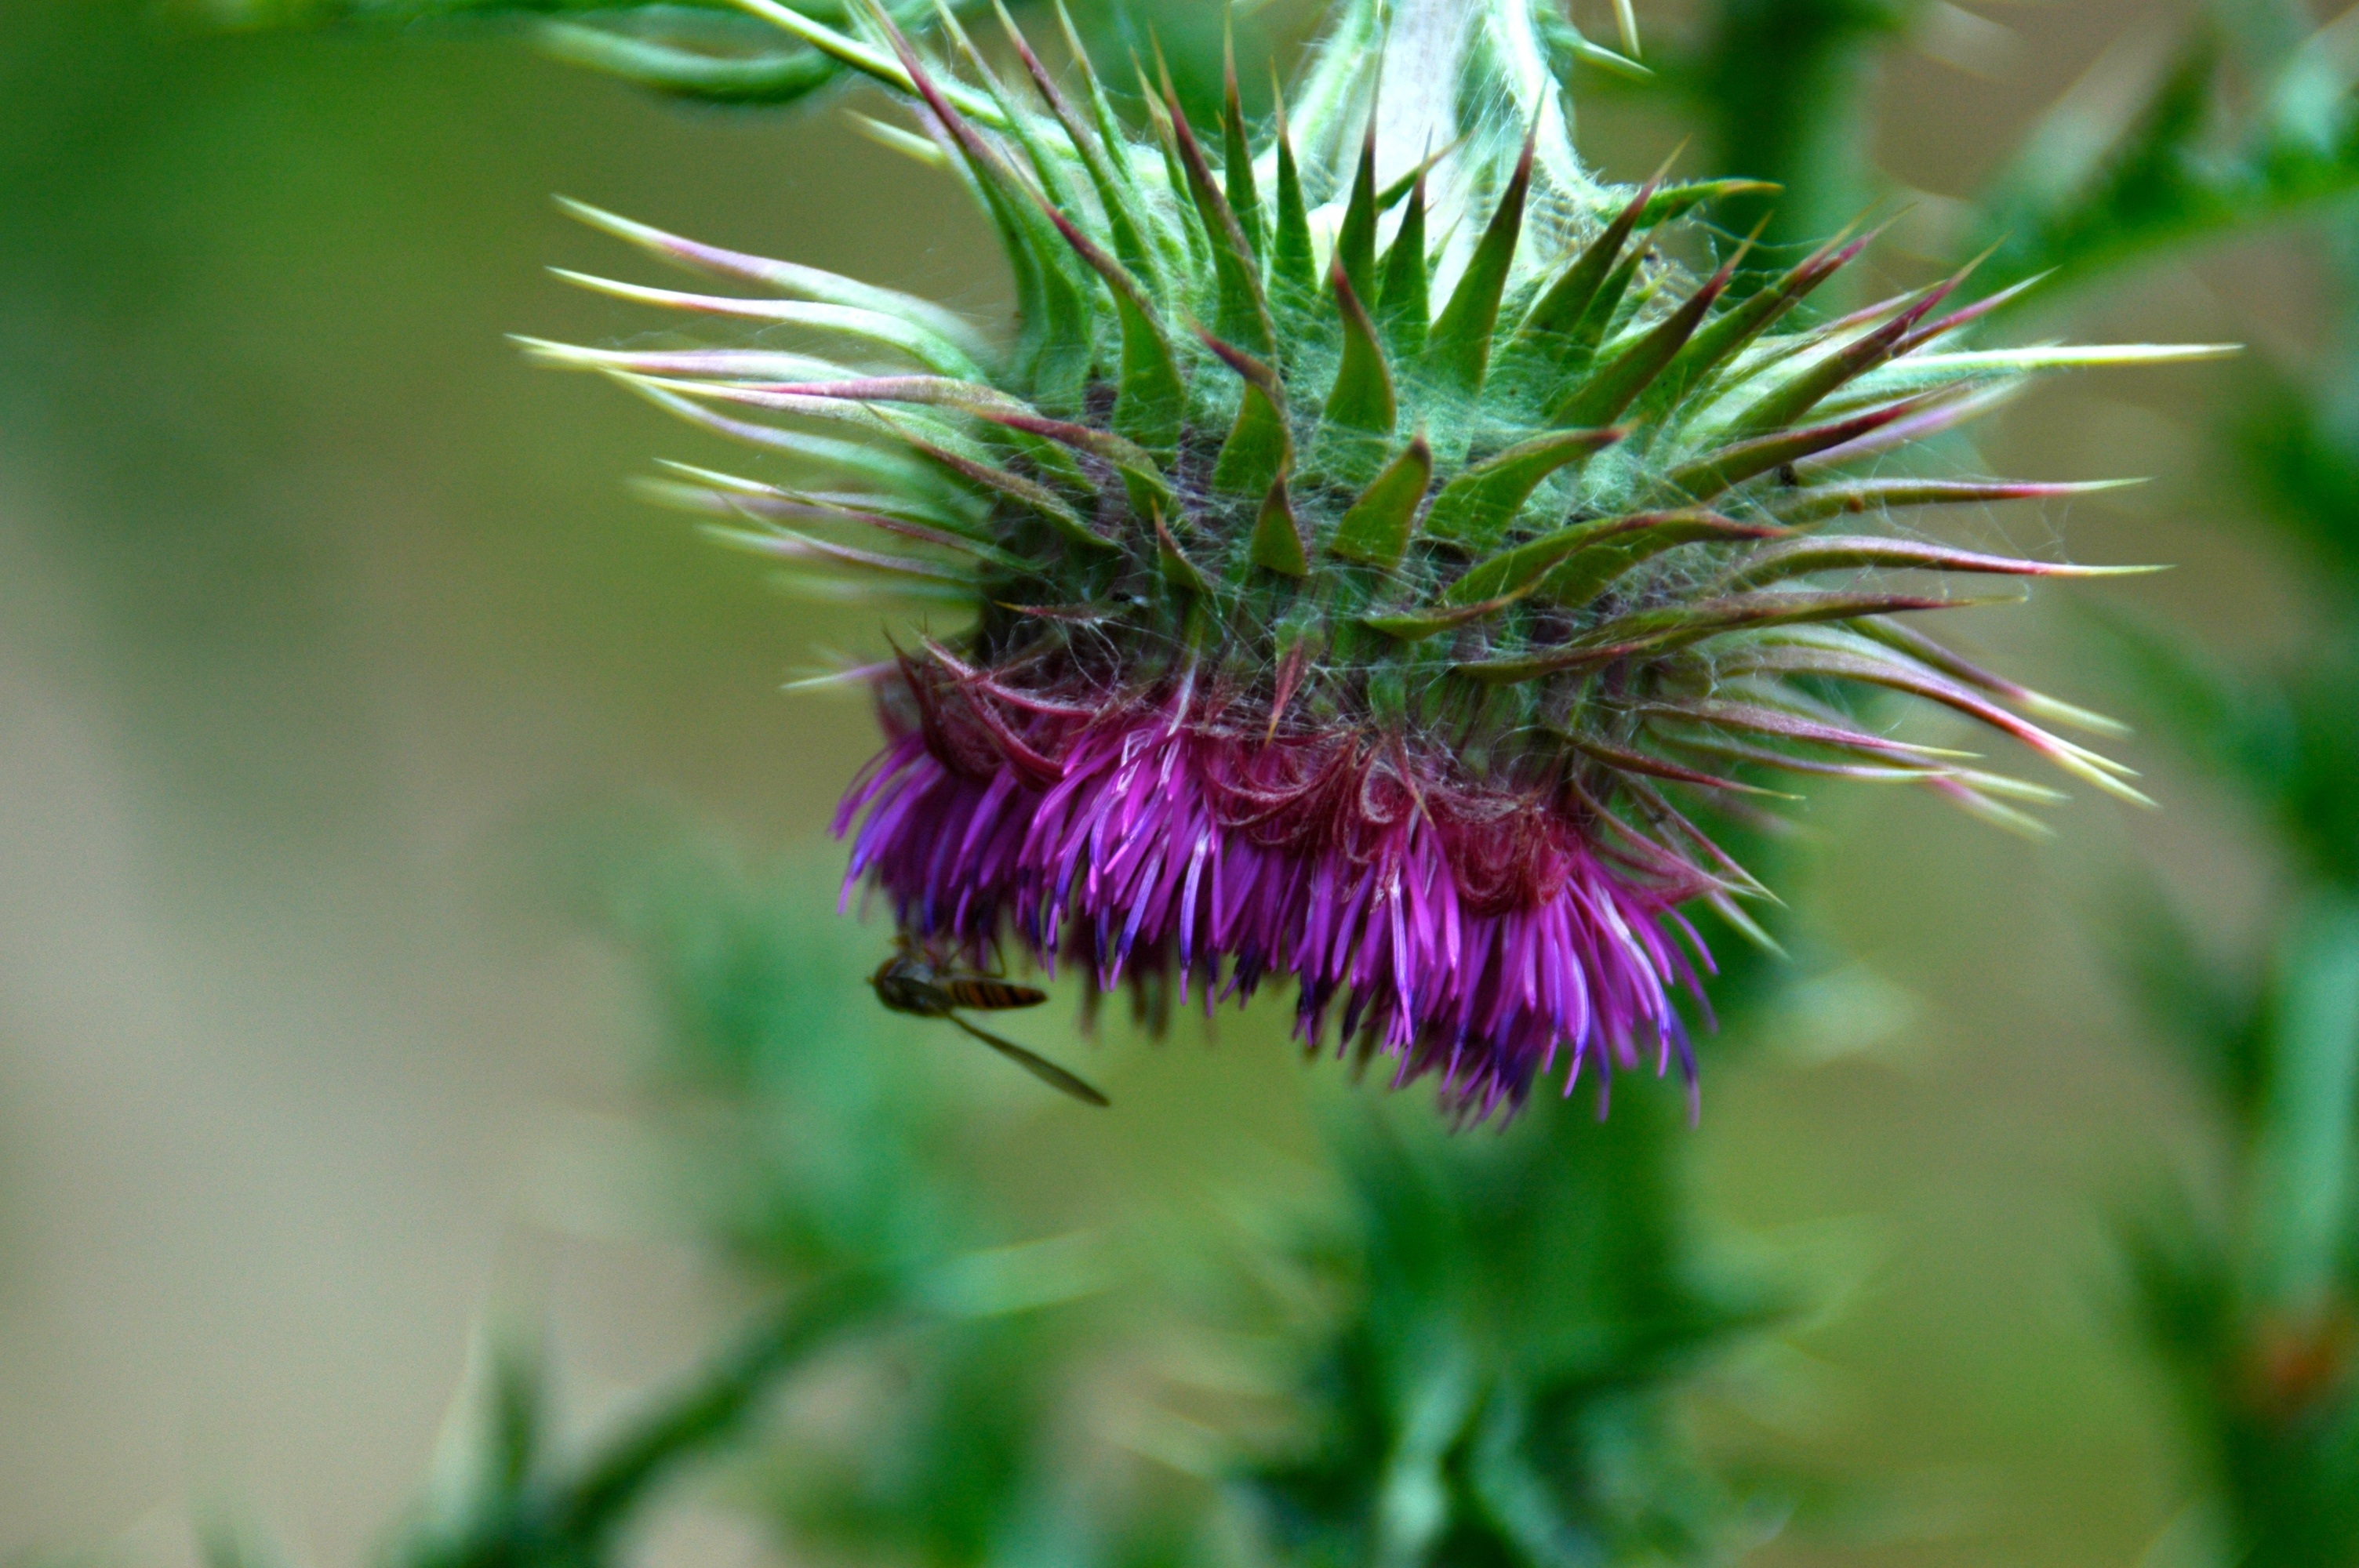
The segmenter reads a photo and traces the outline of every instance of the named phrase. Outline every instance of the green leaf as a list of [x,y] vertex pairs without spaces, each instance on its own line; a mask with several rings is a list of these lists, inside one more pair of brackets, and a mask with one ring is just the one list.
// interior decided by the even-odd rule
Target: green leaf
[[1773,499],[1778,519],[1789,524],[1804,524],[1846,514],[1870,514],[1923,505],[1944,504],[1987,504],[2014,500],[2054,498],[2098,492],[2144,482],[2135,479],[2071,482],[2017,482],[1900,479],[1848,481],[1796,489]]
[[2095,567],[2041,562],[1967,551],[1923,541],[1875,536],[1821,535],[1774,546],[1740,563],[1724,579],[1730,584],[1756,588],[1799,576],[1825,571],[1875,568],[1955,571],[2003,575],[2083,578],[2142,574],[2163,568],[2147,566]]
[[1515,173],[1449,304],[1431,326],[1424,362],[1440,379],[1470,393],[1480,389],[1488,365],[1500,304],[1520,238],[1524,210],[1529,188],[1536,141],[1528,136]]
[[1158,544],[1159,568],[1164,579],[1174,586],[1208,600],[1213,596],[1214,590],[1210,578],[1186,556],[1170,532],[1162,512],[1158,509],[1151,514]]
[[1845,243],[1840,235],[1767,286],[1756,290],[1701,330],[1666,373],[1665,384],[1675,395],[1697,385],[1825,281],[1853,260],[1883,232],[1879,230]]
[[1143,287],[1122,265],[1090,240],[1064,214],[1047,208],[1048,215],[1077,254],[1105,282],[1114,299],[1122,338],[1121,379],[1113,417],[1115,430],[1168,460],[1176,451],[1184,425],[1185,388],[1172,348]]
[[1560,276],[1534,303],[1516,330],[1516,342],[1526,344],[1568,337],[1599,296],[1655,188],[1650,182],[1577,255]]
[[1273,325],[1260,283],[1256,252],[1213,176],[1167,73],[1162,83],[1166,111],[1173,132],[1173,144],[1212,253],[1217,288],[1216,330],[1223,338],[1256,354],[1269,355],[1277,346]]
[[1271,271],[1272,288],[1299,313],[1306,310],[1316,290],[1316,266],[1305,199],[1285,115],[1285,105],[1282,94],[1277,101],[1277,226],[1274,239]]
[[1078,283],[1065,269],[1066,248],[1054,227],[1040,215],[1038,196],[953,104],[951,95],[924,68],[905,35],[880,14],[879,25],[884,27],[915,93],[921,96],[955,145],[1000,232],[1017,282],[1019,303],[1018,365],[1035,400],[1055,408],[1079,408],[1094,356],[1091,308]]
[[1879,409],[1795,431],[1781,431],[1730,445],[1671,471],[1668,483],[1699,501],[1708,501],[1741,482],[1857,438],[1909,414],[1923,410],[1942,395],[1938,393],[1905,399]]
[[1258,259],[1264,253],[1263,211],[1253,172],[1253,158],[1239,92],[1233,33],[1227,38],[1224,62],[1223,168],[1227,202],[1234,215],[1249,255]]
[[1414,185],[1395,239],[1386,255],[1376,318],[1383,330],[1384,340],[1391,353],[1405,360],[1419,354],[1424,348],[1430,322],[1430,282],[1426,229],[1427,189],[1422,173]]
[[1619,440],[1624,433],[1618,429],[1560,431],[1512,447],[1466,470],[1444,487],[1429,514],[1425,530],[1433,535],[1478,549],[1486,548],[1502,538],[1537,487],[1557,470]]
[[1302,534],[1293,511],[1285,476],[1280,475],[1271,485],[1258,514],[1248,551],[1253,564],[1290,578],[1300,579],[1310,576],[1309,558]]
[[1591,521],[1567,526],[1490,557],[1469,568],[1441,595],[1444,605],[1460,606],[1499,600],[1501,596],[1518,594],[1537,587],[1544,573],[1594,537],[1598,524]]
[[1245,384],[1237,417],[1215,463],[1212,484],[1216,492],[1234,495],[1266,495],[1270,485],[1292,470],[1293,449],[1282,384],[1271,366],[1206,333],[1203,341]]
[[1378,287],[1376,270],[1375,232],[1378,212],[1376,200],[1375,123],[1372,115],[1363,144],[1358,165],[1335,243],[1332,259],[1340,265],[1357,294],[1364,298],[1375,297]]
[[[1011,42],[1043,100],[1064,130],[1091,178],[1105,218],[1114,254],[1152,297],[1160,285],[1159,270],[1144,237],[1152,221],[1145,216],[1145,204],[1118,141],[1111,157],[1103,140],[1080,116],[999,0],[993,2]],[[1069,32],[1076,66],[1090,85],[1094,103],[1103,103],[1103,93],[1085,51]]]
[[1762,524],[1739,522],[1703,509],[1643,513],[1599,520],[1588,524],[1589,535],[1539,586],[1541,599],[1572,609],[1591,603],[1616,578],[1666,550],[1686,544],[1706,541],[1737,542],[1777,537],[1783,530]]
[[593,23],[548,21],[534,29],[535,43],[553,59],[624,80],[664,95],[723,104],[772,106],[796,103],[842,79],[842,64],[813,49],[795,49],[723,54]]
[[1602,426],[1619,416],[1674,360],[1726,287],[1750,245],[1750,241],[1675,311],[1609,361],[1597,367],[1549,412],[1550,424],[1570,427]]
[[1392,374],[1373,325],[1343,267],[1337,265],[1331,277],[1343,327],[1343,352],[1337,376],[1322,413],[1323,427],[1388,437],[1397,419],[1397,406]]
[[1723,178],[1677,184],[1656,189],[1647,196],[1638,221],[1638,227],[1650,228],[1680,217],[1699,205],[1740,194],[1775,194],[1782,189],[1777,183],[1747,178]]
[[1391,570],[1400,564],[1414,529],[1417,511],[1430,482],[1433,466],[1432,453],[1421,431],[1377,478],[1345,514],[1327,547],[1330,553],[1341,558]]

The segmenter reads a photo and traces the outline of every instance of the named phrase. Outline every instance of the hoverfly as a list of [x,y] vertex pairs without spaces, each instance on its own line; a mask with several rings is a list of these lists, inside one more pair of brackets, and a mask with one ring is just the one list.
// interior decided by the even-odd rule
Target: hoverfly
[[923,1017],[945,1019],[1049,1085],[1083,1102],[1102,1108],[1111,1105],[1106,1096],[1080,1077],[1023,1047],[984,1030],[960,1016],[956,1010],[1001,1011],[1036,1006],[1049,1000],[1044,991],[987,976],[956,970],[934,960],[903,935],[897,950],[869,979],[880,1003],[890,1011]]

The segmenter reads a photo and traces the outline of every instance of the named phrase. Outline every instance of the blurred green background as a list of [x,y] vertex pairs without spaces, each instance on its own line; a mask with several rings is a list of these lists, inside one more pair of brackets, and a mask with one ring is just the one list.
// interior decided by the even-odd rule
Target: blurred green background
[[[480,1324],[542,1319],[571,1421],[590,1424],[743,1314],[746,1287],[662,1217],[636,1114],[654,1017],[625,957],[554,907],[537,844],[585,812],[689,820],[828,892],[827,812],[874,734],[860,703],[780,695],[820,647],[877,648],[874,621],[797,603],[624,489],[654,456],[711,460],[719,450],[598,384],[528,372],[502,333],[606,342],[647,328],[632,310],[558,287],[546,264],[610,269],[610,248],[553,211],[554,191],[702,237],[918,290],[987,317],[1006,302],[995,246],[954,187],[854,135],[833,110],[766,116],[682,108],[463,34],[212,35],[114,0],[0,0],[0,1563],[82,1552],[141,1565],[191,1558],[190,1500],[233,1498],[271,1522],[306,1564],[360,1561],[425,1471]],[[2243,954],[2283,874],[2251,819],[2158,747],[2131,742],[2163,813],[2079,803],[2049,845],[2007,839],[1918,797],[1827,791],[1803,814],[1821,848],[1792,892],[1843,961],[1758,1022],[1751,1051],[1710,1064],[1693,1172],[1715,1225],[1822,1263],[1826,1308],[1723,1371],[1696,1404],[1712,1442],[1886,1485],[1836,1525],[1776,1545],[1770,1563],[2169,1564],[2190,1466],[2126,1323],[2110,1220],[2159,1171],[2205,1159],[2183,1090],[2118,998],[2101,931],[2135,867],[2162,878],[2220,955]],[[2071,603],[2137,611],[2234,654],[2299,652],[2311,615],[2299,568],[2267,551],[2207,469],[2207,413],[2244,372],[2198,365],[2050,383],[1985,431],[1991,469],[2053,479],[2153,474],[2147,487],[2002,520],[2018,546],[2180,564],[2169,577],[2043,594],[2028,610],[1974,612],[1967,636],[2010,670],[2076,700],[2114,701]],[[970,1093],[1007,1201],[1049,1225],[1154,1214],[1183,1195],[1288,1180],[1338,1072],[1301,1067],[1267,1010],[1152,1047],[1116,1025],[1093,1047],[1045,1015],[1025,1032],[1110,1088],[1118,1109],[1095,1121],[921,1029],[877,1032],[897,1072]],[[1875,265],[1899,282],[1953,244],[1953,208],[2046,106],[2107,49],[2163,49],[2182,8],[2132,0],[1931,11],[1875,92],[1874,157],[1920,198]],[[2114,276],[2017,325],[2021,336],[2245,341],[2297,366],[2321,342],[2310,237],[2297,226]],[[1619,96],[1583,105],[1583,145],[1613,178],[1640,177],[1688,132],[1672,110]],[[767,1560],[756,1536],[720,1507],[691,1508],[636,1550],[651,1563],[719,1568]],[[885,938],[875,928],[837,946],[850,985]],[[1649,30],[1677,36],[1680,9],[1645,7]]]

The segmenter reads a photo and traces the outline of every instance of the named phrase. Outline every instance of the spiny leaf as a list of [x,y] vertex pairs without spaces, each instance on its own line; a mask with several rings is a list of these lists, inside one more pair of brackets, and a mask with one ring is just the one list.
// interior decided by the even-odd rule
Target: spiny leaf
[[[2151,806],[2155,803],[2123,780],[2131,771],[2105,757],[2065,741],[1986,700],[1967,688],[1911,660],[1896,657],[1864,640],[1852,637],[1847,641],[1768,643],[1737,651],[1728,665],[1730,672],[1775,676],[1812,676],[1881,686],[1949,706],[2020,741],[2073,775],[2133,804]],[[1788,633],[1785,637],[1801,638],[1801,633]],[[1821,631],[1821,640],[1835,635]]]
[[1373,109],[1363,144],[1357,168],[1334,246],[1333,257],[1361,297],[1374,297],[1377,288],[1375,235],[1377,216],[1375,174],[1375,122]]
[[1017,433],[1038,437],[1072,451],[1095,457],[1114,469],[1121,479],[1135,513],[1170,503],[1174,494],[1172,484],[1149,452],[1119,434],[1082,424],[1052,419],[1023,408],[984,405],[971,410],[979,417]]
[[1430,449],[1421,430],[1347,511],[1327,549],[1338,557],[1391,570],[1400,564],[1414,529],[1416,514],[1432,477],[1433,460]]
[[1429,514],[1426,528],[1430,535],[1481,549],[1500,540],[1536,488],[1552,473],[1620,439],[1624,432],[1618,429],[1558,431],[1510,448],[1466,470],[1444,487]]
[[1581,643],[1622,655],[1678,646],[1734,632],[1973,606],[2008,601],[1985,598],[1968,600],[1904,594],[1804,590],[1735,593],[1669,607],[1638,611],[1602,624],[1582,637]]
[[[821,52],[905,94],[915,95],[919,91],[908,68],[909,56],[897,49],[900,60],[821,23],[776,0],[733,0],[740,8],[764,19]],[[941,89],[947,101],[962,112],[996,127],[999,109],[990,100],[953,81]],[[885,10],[872,2],[869,7],[872,18],[893,35],[898,35],[898,26]]]
[[951,167],[951,156],[935,141],[853,110],[844,110],[842,114],[853,130],[868,140],[935,171],[948,171]]
[[1586,313],[1611,273],[1656,187],[1650,182],[1585,246],[1556,281],[1536,301],[1516,330],[1518,342],[1567,336]]
[[1159,568],[1166,580],[1178,587],[1206,599],[1212,598],[1214,590],[1210,579],[1185,554],[1172,535],[1159,507],[1150,513],[1158,543]]
[[611,373],[632,387],[659,397],[701,397],[743,403],[800,417],[831,420],[891,438],[975,485],[1006,497],[1041,514],[1069,540],[1097,549],[1112,550],[1117,546],[1091,529],[1063,499],[1047,486],[962,449],[958,440],[938,426],[929,430],[908,416],[890,415],[870,404],[853,403],[834,396],[777,392],[731,384],[678,382]]
[[1093,355],[1089,302],[1065,267],[1065,248],[1037,211],[1038,196],[952,104],[950,95],[923,67],[905,34],[880,7],[872,6],[875,22],[891,44],[915,92],[924,99],[937,121],[957,146],[1001,233],[1018,283],[1020,315],[1019,360],[1036,398],[1052,406],[1079,406]]
[[976,602],[973,586],[940,583],[897,577],[870,580],[816,576],[797,570],[781,570],[771,579],[776,589],[791,598],[807,602],[879,609],[901,609],[912,604],[936,605],[949,611],[973,611]]
[[1388,211],[1422,185],[1440,162],[1464,143],[1466,137],[1462,135],[1440,150],[1430,151],[1418,165],[1398,177],[1377,193],[1376,205],[1379,214]]
[[1224,72],[1223,168],[1228,203],[1236,219],[1249,254],[1258,259],[1264,253],[1263,211],[1254,178],[1252,154],[1243,112],[1237,76],[1233,26],[1224,34]]
[[[873,486],[873,492],[860,492],[860,503],[929,519],[969,532],[981,533],[978,514],[988,505],[969,488],[912,455],[870,443],[733,420],[679,396],[627,382],[624,384],[672,414],[709,429],[767,448],[791,460],[834,472],[842,480]],[[665,465],[713,483],[731,477],[658,460]]]
[[1495,614],[1519,600],[1525,594],[1516,590],[1487,600],[1461,605],[1431,605],[1408,611],[1370,613],[1361,616],[1359,623],[1403,643],[1415,643]]
[[1174,146],[1212,251],[1217,287],[1216,329],[1223,338],[1256,354],[1270,354],[1276,348],[1276,336],[1260,284],[1256,253],[1203,156],[1167,71],[1163,79],[1164,106],[1173,131]]
[[1816,407],[1827,415],[1895,395],[1980,381],[1986,384],[2048,371],[2082,367],[2181,362],[2226,356],[2241,351],[2238,344],[2114,344],[2072,345],[2046,344],[2007,349],[1919,353],[1902,357],[1897,352],[1828,395]]
[[[1160,273],[1144,237],[1148,221],[1142,219],[1143,202],[1118,142],[1112,156],[1099,135],[1085,124],[999,0],[993,0],[1006,31],[1043,101],[1064,130],[1096,189],[1116,256],[1149,293],[1160,287]],[[1076,61],[1095,90],[1095,77],[1075,42]]]
[[1741,731],[1788,741],[1898,758],[1936,760],[1967,755],[1960,752],[1922,746],[1841,724],[1820,721],[1772,707],[1713,698],[1696,698],[1648,703],[1635,710],[1643,718],[1699,725],[1708,733]]
[[[1148,78],[1134,55],[1133,63],[1154,144],[1163,161],[1166,189],[1174,194],[1190,189],[1189,177],[1180,161],[1174,126]],[[1173,223],[1158,223],[1154,231],[1168,260],[1167,273],[1175,278],[1192,278],[1211,265],[1211,248],[1201,222],[1189,222],[1183,218]]]
[[771,525],[757,531],[709,526],[702,532],[718,540],[754,551],[793,559],[825,562],[973,588],[973,575],[956,567],[901,555],[856,549],[809,535],[783,526]]
[[1592,603],[1614,580],[1665,551],[1683,545],[1711,541],[1734,542],[1778,537],[1784,531],[1773,525],[1736,521],[1702,508],[1636,514],[1591,523],[1580,548],[1549,573],[1538,590],[1542,599],[1571,609]]
[[1537,130],[1527,136],[1515,173],[1448,306],[1431,326],[1424,362],[1440,378],[1470,393],[1480,389],[1487,368],[1501,300],[1521,234],[1524,208],[1529,189]]
[[1331,277],[1343,327],[1343,353],[1336,379],[1323,411],[1324,426],[1386,437],[1394,429],[1398,413],[1392,375],[1374,327],[1341,264],[1334,266]]
[[1739,194],[1775,194],[1783,189],[1776,183],[1745,178],[1723,178],[1675,184],[1654,190],[1647,197],[1638,221],[1640,226],[1651,228],[1681,216],[1697,206]]
[[1593,355],[1623,312],[1633,283],[1651,254],[1648,247],[1641,244],[1617,262],[1573,327],[1560,339],[1543,344],[1558,364],[1579,365]]
[[967,64],[1000,112],[1004,131],[1022,150],[1041,191],[1060,209],[1071,210],[1077,205],[1068,176],[1071,161],[1061,149],[1052,148],[1042,135],[1033,116],[1018,109],[995,72],[975,47],[947,0],[932,0],[937,24],[950,41],[954,54]]
[[2007,307],[2054,275],[2044,271],[2023,279],[1924,325],[1910,332],[1896,349],[1896,353],[1906,354],[1924,343],[1958,331],[1973,321]]
[[1883,232],[1881,228],[1849,243],[1840,234],[1772,283],[1760,288],[1700,329],[1651,390],[1649,406],[1664,408],[1706,381],[1828,278],[1850,263]]
[[560,209],[588,225],[639,247],[673,265],[714,276],[738,279],[814,303],[863,310],[895,318],[938,339],[981,367],[995,357],[989,341],[961,316],[935,303],[904,292],[875,286],[816,268],[740,253],[683,238],[568,198],[556,198]]
[[898,315],[858,307],[803,301],[719,297],[638,286],[553,267],[552,275],[575,286],[616,298],[659,308],[786,325],[868,343],[898,352],[939,373],[973,380],[990,379],[984,368],[951,341]]
[[1471,568],[1444,591],[1441,602],[1447,605],[1465,605],[1494,600],[1536,588],[1546,572],[1594,538],[1598,525],[1594,521],[1571,524],[1490,557]]
[[1074,251],[1106,284],[1114,298],[1122,337],[1121,381],[1114,415],[1114,429],[1166,459],[1176,451],[1184,425],[1185,389],[1170,343],[1142,286],[1123,265],[1091,241],[1063,214],[1049,208],[1048,214]]
[[1688,341],[1726,287],[1751,245],[1749,238],[1730,259],[1673,313],[1593,372],[1549,415],[1550,424],[1575,427],[1599,426],[1614,420],[1665,370]]
[[690,485],[677,481],[647,481],[633,487],[662,503],[714,516],[729,517],[750,516],[765,522],[831,523],[864,526],[916,542],[952,550],[1006,571],[1037,570],[1037,565],[962,532],[886,513],[848,499],[740,481]]
[[2103,491],[2144,482],[2136,479],[2071,482],[2027,482],[1888,479],[1872,479],[1806,487],[1772,498],[1778,518],[1788,524],[1803,524],[1839,515],[1934,504],[1990,503],[2015,500],[2053,498]]
[[1734,586],[1756,587],[1813,572],[1869,568],[1962,571],[1987,574],[2083,578],[2141,574],[2163,568],[2147,566],[2097,567],[2040,562],[1960,550],[1929,543],[1887,537],[1835,535],[1810,537],[1772,546],[1736,566],[1723,579]]
[[627,351],[587,348],[511,333],[508,340],[522,349],[534,362],[566,369],[620,369],[657,375],[741,380],[815,382],[854,379],[854,373],[831,360],[784,351],[733,350]]
[[1272,253],[1271,279],[1273,289],[1297,311],[1306,310],[1316,289],[1315,262],[1306,203],[1287,122],[1282,90],[1277,98],[1277,223]]
[[1774,388],[1728,422],[1732,434],[1748,434],[1782,428],[1799,418],[1836,388],[1892,358],[1897,343],[1965,277],[1964,270],[1951,278],[1926,289],[1888,321],[1864,333]]
[[1381,295],[1376,314],[1386,343],[1393,354],[1407,359],[1422,352],[1430,321],[1430,281],[1426,231],[1427,189],[1423,173],[1419,173],[1392,245],[1386,258]]
[[1930,406],[1941,394],[1927,394],[1868,412],[1796,431],[1780,431],[1734,444],[1671,471],[1667,483],[1700,501],[1708,500],[1747,480],[1842,445]]
[[2006,702],[2045,721],[2068,725],[2090,732],[2120,739],[2132,733],[2128,726],[2106,716],[2048,696],[1989,671],[1904,623],[1871,618],[1852,623],[1849,630],[1908,655],[1952,679]]
[[[1126,134],[1103,89],[1103,83],[1090,57],[1064,0],[1054,0],[1055,8],[1069,52],[1086,86],[1098,139],[1104,153],[1119,160],[1120,150],[1128,145]],[[1125,185],[1132,184],[1127,164],[1117,161],[1114,171]]]
[[1738,631],[1843,619],[1853,616],[1949,608],[1974,602],[1907,596],[1836,593],[1746,594],[1639,612],[1610,622],[1565,646],[1518,655],[1461,663],[1452,671],[1487,684],[1514,684],[1534,680]]
[[1615,745],[1582,732],[1576,726],[1566,726],[1556,730],[1571,746],[1616,769],[1717,791],[1787,799],[1796,798],[1790,795],[1703,773],[1639,751]]
[[1293,450],[1282,383],[1269,365],[1208,333],[1201,334],[1207,346],[1246,383],[1237,417],[1215,463],[1212,483],[1215,490],[1227,494],[1265,495],[1270,485],[1291,470]]
[[1265,732],[1265,741],[1274,739],[1321,640],[1316,617],[1305,611],[1299,600],[1296,609],[1281,620],[1275,632],[1275,643],[1277,654],[1269,717]]
[[1949,771],[1918,764],[1843,760],[1799,755],[1767,747],[1741,744],[1714,737],[1676,733],[1660,735],[1662,741],[1683,752],[1803,774],[1867,782],[1920,783],[1936,776],[1949,776]]
[[1299,579],[1310,576],[1310,563],[1301,531],[1294,514],[1285,476],[1281,474],[1272,484],[1262,504],[1250,542],[1249,557],[1256,566]]

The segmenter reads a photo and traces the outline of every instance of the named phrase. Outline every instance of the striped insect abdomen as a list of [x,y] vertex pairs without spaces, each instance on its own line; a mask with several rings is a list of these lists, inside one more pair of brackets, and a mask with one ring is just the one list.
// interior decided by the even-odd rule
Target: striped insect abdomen
[[995,1011],[1024,1008],[1040,1004],[1048,999],[1043,990],[980,977],[959,977],[945,981],[943,986],[955,1006],[980,1011]]

